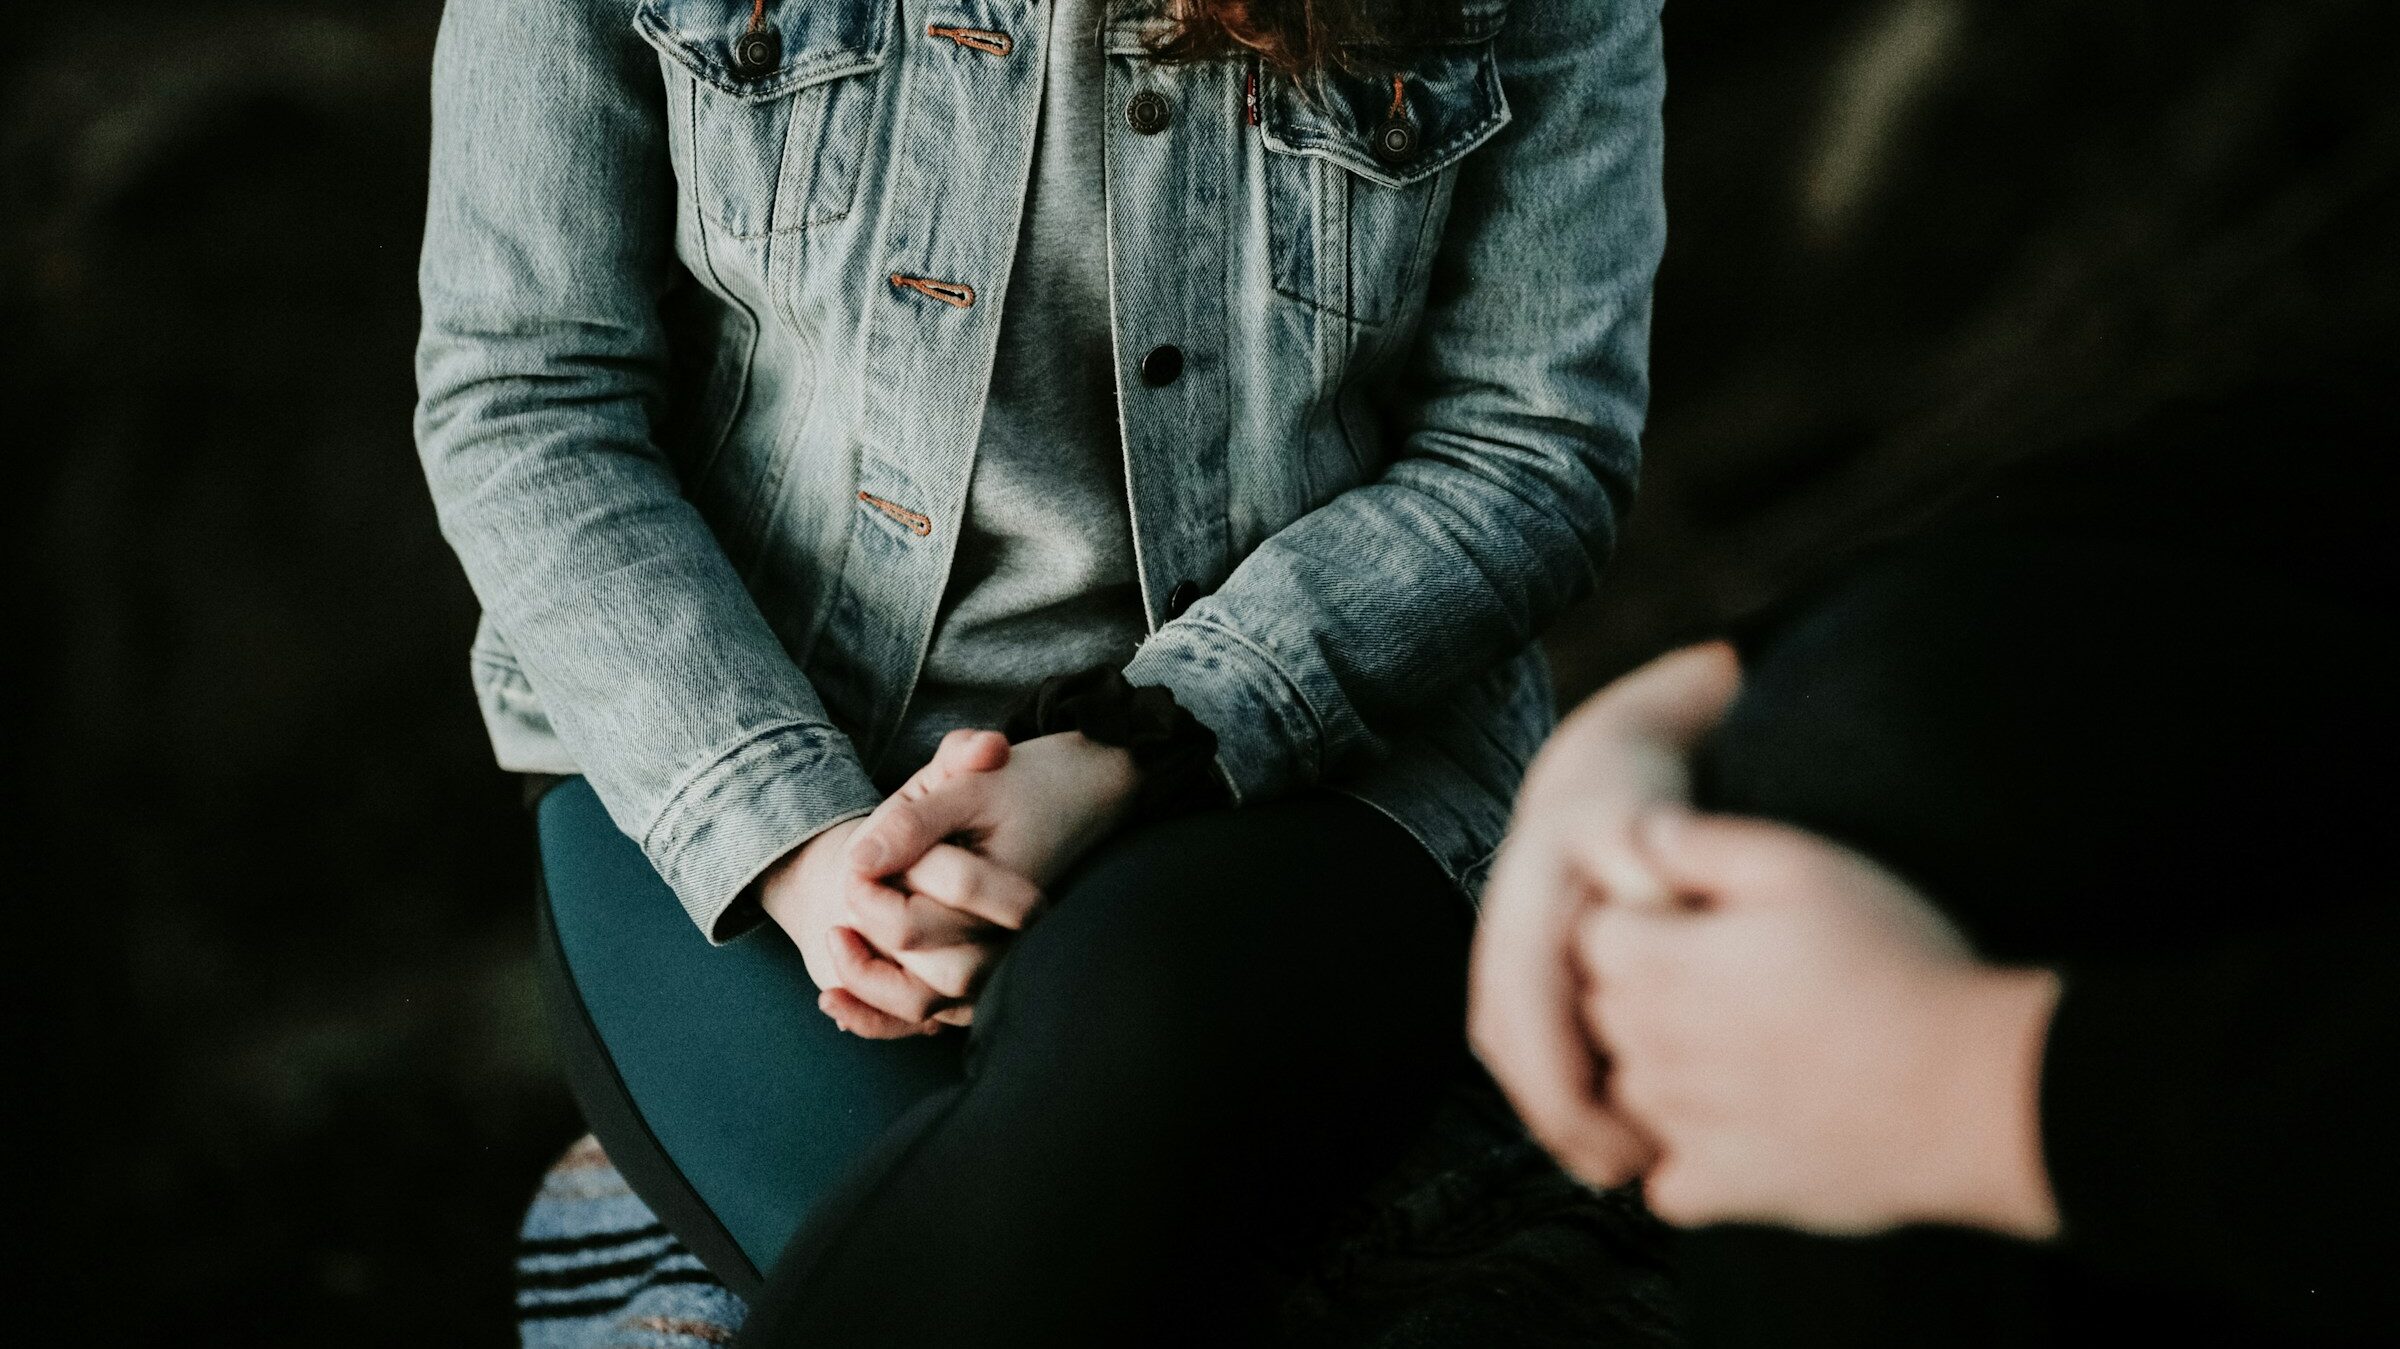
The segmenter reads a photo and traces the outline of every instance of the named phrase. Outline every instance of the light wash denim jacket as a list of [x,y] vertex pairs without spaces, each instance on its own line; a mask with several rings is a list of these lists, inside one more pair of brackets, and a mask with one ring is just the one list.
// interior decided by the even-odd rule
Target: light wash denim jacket
[[[504,767],[584,775],[712,940],[756,919],[736,898],[768,863],[827,825],[868,811],[911,765],[883,763],[932,633],[964,505],[1028,178],[1048,30],[1040,0],[764,0],[777,51],[763,67],[736,60],[752,0],[450,0],[438,46],[417,434],[441,522],[486,610],[471,657],[485,718]],[[1115,0],[1107,27],[1106,238],[1130,516],[1151,631],[1126,670],[1135,684],[1163,684],[1220,737],[1218,767],[1241,803],[1328,781],[1395,817],[1472,894],[1502,832],[1517,780],[1555,717],[1537,634],[1594,583],[1636,480],[1653,271],[1663,243],[1658,0],[1469,0],[1461,29],[1399,52],[1398,75],[1332,74],[1308,91],[1240,59],[1166,67],[1143,55],[1162,0]],[[1144,355],[1172,344],[1185,358],[1170,382],[1144,382]]]

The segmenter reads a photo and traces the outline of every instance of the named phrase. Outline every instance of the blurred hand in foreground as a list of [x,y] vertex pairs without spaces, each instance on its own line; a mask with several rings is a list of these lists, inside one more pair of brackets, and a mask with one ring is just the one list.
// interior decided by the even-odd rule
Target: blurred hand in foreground
[[1618,894],[1584,912],[1576,947],[1588,978],[1582,1004],[1586,1028],[1609,1056],[1609,1096],[1659,1148],[1644,1183],[1651,1209],[1672,1223],[1767,1222],[1823,1233],[1865,1233],[1913,1222],[1963,1223],[2036,1239],[2055,1234],[2059,1221],[2040,1152],[2038,1090],[2042,1049],[2059,984],[2054,973],[1985,965],[1925,898],[1865,856],[1783,825],[1663,808],[1642,821],[1633,840],[1640,863],[1665,883],[1664,893]]
[[1670,653],[1613,683],[1566,719],[1529,768],[1510,829],[1487,884],[1471,966],[1470,1041],[1533,1134],[1569,1169],[1593,1184],[1621,1184],[1641,1174],[1653,1158],[1653,1145],[1612,1097],[1606,1056],[1580,1013],[1587,990],[1576,948],[1577,927],[1597,903],[1613,899],[1637,902],[1663,897],[1665,890],[1631,845],[1635,823],[1657,807],[1689,800],[1691,749],[1719,722],[1740,688],[1739,662],[1729,644],[1711,643]]

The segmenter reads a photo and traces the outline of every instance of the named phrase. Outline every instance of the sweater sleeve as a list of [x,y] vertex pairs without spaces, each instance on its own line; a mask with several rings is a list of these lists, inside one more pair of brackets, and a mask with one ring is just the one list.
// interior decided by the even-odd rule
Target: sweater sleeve
[[2143,967],[2068,968],[2046,1051],[2042,1086],[2044,1145],[2069,1247],[2088,1261],[2127,1274],[2230,1293],[2286,1317],[2338,1327],[2400,1324],[2400,1287],[2388,1270],[2392,1206],[2400,1191],[2393,1150],[2400,1123],[2400,912],[2385,904],[2308,920],[2266,935]]

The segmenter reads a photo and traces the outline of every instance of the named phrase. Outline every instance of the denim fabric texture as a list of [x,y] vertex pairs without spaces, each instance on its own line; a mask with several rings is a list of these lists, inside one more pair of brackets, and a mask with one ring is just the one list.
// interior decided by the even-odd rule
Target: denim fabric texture
[[[485,609],[471,662],[486,721],[504,767],[584,775],[712,940],[757,920],[736,898],[766,864],[830,824],[866,812],[911,765],[885,762],[907,710],[951,566],[1015,257],[1048,40],[1039,0],[765,0],[775,59],[760,67],[733,57],[753,18],[748,0],[451,0],[436,53],[431,197],[421,276],[418,441],[441,521]],[[1394,816],[1472,894],[1501,833],[1519,775],[1555,715],[1537,635],[1595,582],[1636,481],[1652,277],[1663,240],[1657,0],[1470,0],[1464,25],[1300,85],[1241,59],[1163,66],[1143,46],[1165,23],[1163,0],[1119,0],[1103,31],[1110,107],[1104,153],[1111,322],[1132,529],[1148,634],[1126,669],[1133,683],[1164,685],[1219,736],[1219,769],[1243,802],[1325,781]],[[1144,354],[1172,343],[1186,358],[1171,383],[1142,380]],[[1408,154],[1378,156],[1377,132],[1398,116],[1415,132]]]

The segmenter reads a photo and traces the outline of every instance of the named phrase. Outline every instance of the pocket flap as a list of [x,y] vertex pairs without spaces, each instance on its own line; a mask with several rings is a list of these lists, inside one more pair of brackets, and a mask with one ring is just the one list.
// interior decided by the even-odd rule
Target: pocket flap
[[733,49],[751,29],[752,6],[740,0],[639,0],[633,24],[646,41],[701,82],[748,102],[768,102],[815,83],[876,68],[884,61],[889,42],[893,4],[888,0],[766,0],[761,22],[775,33],[780,49],[776,60],[762,70],[737,74]]
[[1388,68],[1379,71],[1326,71],[1303,83],[1261,71],[1261,137],[1271,150],[1326,159],[1369,181],[1391,187],[1406,186],[1435,175],[1490,138],[1510,119],[1490,41],[1399,49],[1387,53]]

